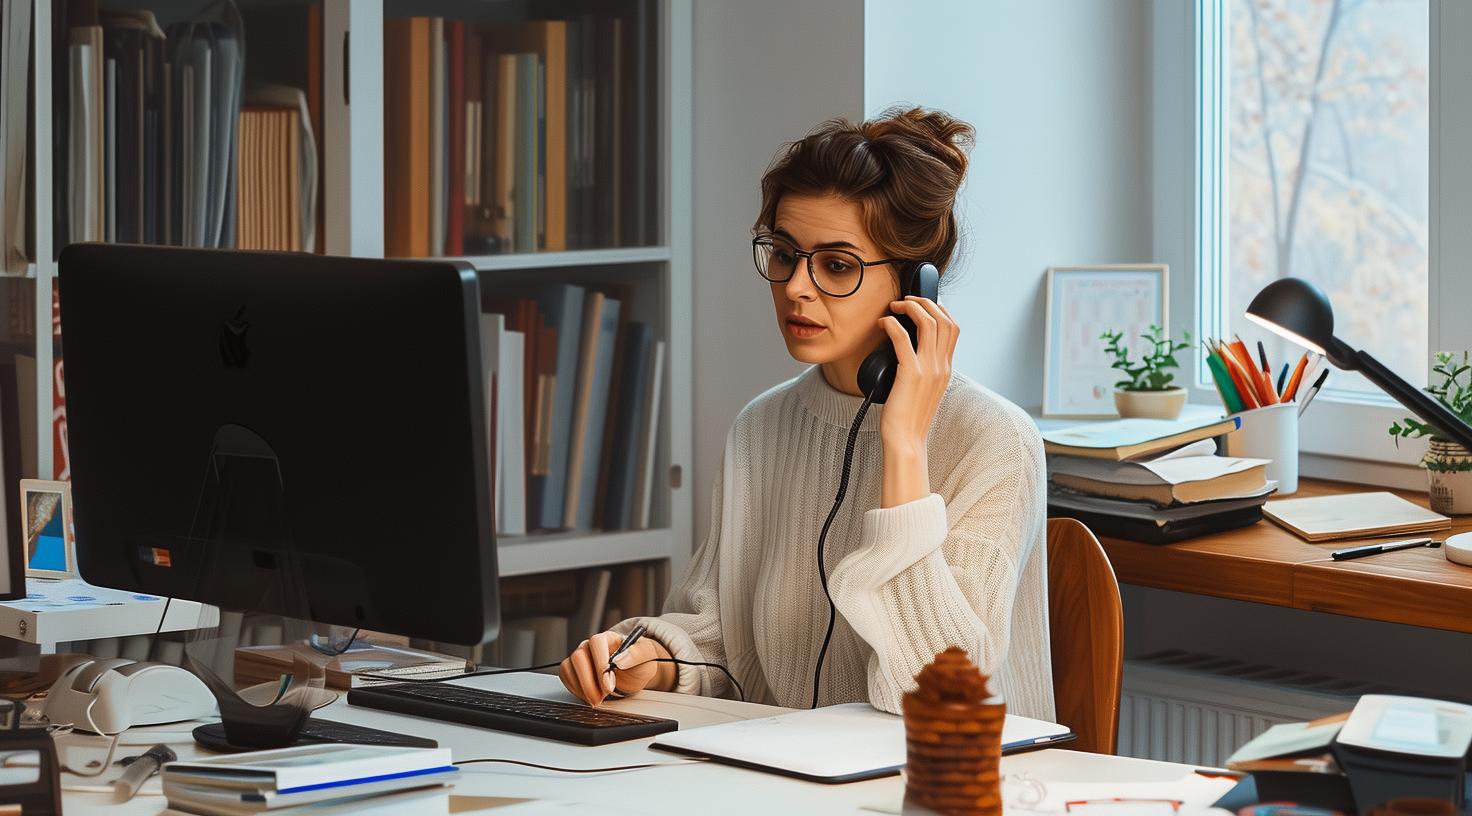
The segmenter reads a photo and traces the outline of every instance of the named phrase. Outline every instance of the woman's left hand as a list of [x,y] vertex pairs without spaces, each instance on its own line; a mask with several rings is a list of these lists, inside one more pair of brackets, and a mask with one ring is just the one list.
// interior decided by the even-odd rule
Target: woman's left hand
[[[908,335],[893,315],[879,319],[894,346],[898,360],[898,369],[892,390],[884,406],[881,422],[881,436],[885,451],[887,472],[890,459],[916,459],[925,463],[926,439],[934,416],[951,378],[951,363],[960,328],[944,307],[927,298],[908,296],[905,300],[891,302],[891,311],[906,314],[918,328],[918,345],[912,349]],[[919,491],[919,486],[897,486],[894,495],[901,496]],[[929,492],[928,483],[923,493],[913,498],[920,498]]]

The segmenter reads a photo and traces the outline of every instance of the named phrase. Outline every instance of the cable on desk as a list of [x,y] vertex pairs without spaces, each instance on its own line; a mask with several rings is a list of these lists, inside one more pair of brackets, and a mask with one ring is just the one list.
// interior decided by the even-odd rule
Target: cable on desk
[[741,702],[746,702],[744,692],[741,686],[734,676],[725,666],[715,663],[692,661],[674,658],[655,658],[652,662],[665,662],[689,666],[714,668],[720,670],[728,678],[735,688]]
[[501,758],[477,758],[452,762],[457,766],[482,763],[497,763],[517,765],[537,769],[564,773],[585,774],[618,772],[705,762],[706,758],[694,758],[669,762],[658,762],[596,768],[566,768],[539,764],[520,760]]

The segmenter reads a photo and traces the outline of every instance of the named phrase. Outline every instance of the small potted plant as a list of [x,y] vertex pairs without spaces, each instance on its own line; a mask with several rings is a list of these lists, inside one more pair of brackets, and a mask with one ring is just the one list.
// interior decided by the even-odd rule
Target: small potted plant
[[1147,345],[1138,362],[1130,360],[1128,348],[1121,344],[1122,332],[1106,331],[1100,338],[1106,341],[1105,353],[1114,357],[1111,367],[1122,372],[1126,378],[1115,383],[1114,399],[1118,414],[1122,417],[1173,419],[1177,418],[1187,399],[1187,389],[1172,385],[1174,373],[1170,370],[1180,368],[1174,353],[1190,347],[1190,331],[1183,332],[1184,341],[1178,343],[1170,340],[1161,326],[1151,324],[1147,334],[1140,335]]
[[[1421,462],[1428,472],[1430,504],[1434,511],[1445,514],[1472,514],[1472,454],[1462,445],[1439,435],[1431,426],[1417,419],[1408,417],[1390,426],[1389,432],[1398,446],[1400,439],[1430,437],[1428,449]],[[1452,353],[1443,351],[1436,353],[1432,381],[1424,390],[1436,397],[1440,403],[1465,422],[1472,422],[1472,362],[1467,351],[1463,351],[1458,360]]]

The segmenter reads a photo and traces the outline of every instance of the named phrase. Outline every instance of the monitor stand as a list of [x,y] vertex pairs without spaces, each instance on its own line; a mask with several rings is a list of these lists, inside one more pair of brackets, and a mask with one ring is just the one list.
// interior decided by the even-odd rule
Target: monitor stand
[[[286,495],[279,461],[273,449],[261,436],[240,425],[224,425],[216,432],[189,532],[188,547],[196,552],[181,565],[192,568],[192,598],[249,613],[259,610],[283,621],[284,643],[299,640],[312,617],[299,557],[293,545],[286,513]],[[206,653],[210,646],[233,650],[235,644],[220,637],[211,642],[196,632],[186,645],[183,664],[206,684],[217,700],[222,722],[206,731],[206,739],[236,751],[293,746],[305,738],[321,742],[330,731],[318,721],[309,720],[312,710],[329,700],[322,663],[298,656],[289,682],[265,690],[264,699],[248,700],[194,653]]]

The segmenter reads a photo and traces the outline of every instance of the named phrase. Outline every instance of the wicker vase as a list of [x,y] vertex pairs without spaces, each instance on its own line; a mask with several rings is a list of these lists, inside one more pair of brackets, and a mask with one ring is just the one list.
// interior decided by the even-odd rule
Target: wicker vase
[[917,688],[902,697],[907,746],[905,803],[939,813],[973,816],[999,816],[1002,812],[1000,777],[1001,736],[1005,717],[1005,703],[989,693],[986,678],[971,661],[965,651],[954,646],[941,653],[916,676]]

